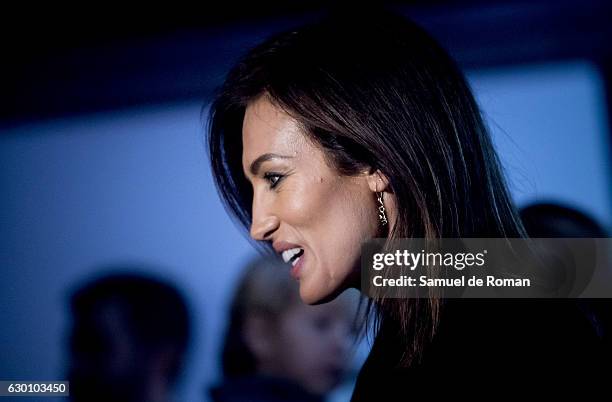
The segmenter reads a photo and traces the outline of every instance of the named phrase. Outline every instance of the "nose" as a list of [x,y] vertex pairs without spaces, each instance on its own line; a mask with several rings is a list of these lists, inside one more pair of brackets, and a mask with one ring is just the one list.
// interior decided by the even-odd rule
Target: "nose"
[[267,203],[259,197],[254,196],[252,207],[252,222],[250,230],[250,236],[255,240],[263,241],[264,240],[270,240],[271,235],[276,231],[280,223],[280,221],[276,215],[272,212],[269,203]]

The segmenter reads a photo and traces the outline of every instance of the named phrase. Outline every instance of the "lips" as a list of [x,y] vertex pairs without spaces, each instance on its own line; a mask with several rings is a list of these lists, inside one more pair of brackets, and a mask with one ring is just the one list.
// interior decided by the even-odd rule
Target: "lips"
[[302,248],[301,246],[297,244],[284,241],[274,241],[272,245],[273,249],[279,254],[282,254],[283,251],[295,248]]

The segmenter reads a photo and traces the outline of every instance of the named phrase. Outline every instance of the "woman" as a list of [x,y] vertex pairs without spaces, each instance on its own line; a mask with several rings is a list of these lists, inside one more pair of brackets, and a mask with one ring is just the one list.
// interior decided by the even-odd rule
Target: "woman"
[[277,259],[260,258],[251,262],[240,279],[232,300],[228,325],[222,355],[224,382],[210,390],[214,402],[253,401],[271,402],[275,401],[322,402],[324,398],[342,379],[350,363],[350,350],[355,340],[355,322],[354,315],[357,304],[353,295],[346,293],[332,302],[317,306],[310,306],[302,303],[299,296],[297,283],[287,275],[279,275],[280,270],[285,268]]
[[[522,237],[524,233],[503,178],[500,165],[476,103],[463,75],[448,55],[428,34],[411,22],[397,16],[371,12],[367,16],[337,17],[274,36],[252,50],[230,72],[210,110],[209,148],[217,188],[230,211],[249,230],[253,239],[270,244],[292,266],[291,274],[299,280],[301,298],[313,305],[331,300],[347,288],[359,286],[360,243],[371,238]],[[415,377],[407,372],[423,367],[452,367],[538,363],[547,364],[556,353],[550,335],[566,328],[566,312],[549,314],[547,304],[534,308],[532,303],[465,301],[443,303],[439,298],[417,299],[371,298],[379,330],[373,348],[358,380],[353,400],[376,399],[375,393],[401,378],[408,385]],[[579,345],[561,332],[566,352],[575,357],[583,352]],[[485,350],[487,345],[506,342],[514,345],[501,351]]]

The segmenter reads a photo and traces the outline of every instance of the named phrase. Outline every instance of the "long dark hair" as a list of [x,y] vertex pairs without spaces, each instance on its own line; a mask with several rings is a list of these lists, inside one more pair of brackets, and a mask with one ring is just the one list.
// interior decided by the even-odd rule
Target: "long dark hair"
[[[296,119],[315,142],[320,145],[329,161],[342,175],[354,175],[366,168],[378,169],[389,179],[390,191],[397,199],[397,220],[388,238],[416,237],[434,239],[441,237],[522,237],[523,231],[505,183],[498,159],[474,98],[463,75],[449,55],[423,30],[414,23],[400,16],[380,11],[348,16],[332,16],[318,23],[275,35],[247,53],[229,73],[209,111],[209,151],[217,187],[228,209],[247,229],[251,223],[252,190],[242,173],[241,129],[246,106],[262,95]],[[405,352],[401,360],[405,366],[418,357],[424,343],[434,335],[442,302],[438,298],[401,300],[373,297],[378,324],[384,326],[385,320],[399,321]]]

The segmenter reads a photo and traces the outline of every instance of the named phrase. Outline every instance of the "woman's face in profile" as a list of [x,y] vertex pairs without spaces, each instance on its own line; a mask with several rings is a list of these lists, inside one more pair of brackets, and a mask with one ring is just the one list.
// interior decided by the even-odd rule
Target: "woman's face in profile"
[[374,192],[376,183],[374,176],[366,172],[356,176],[342,176],[325,161],[323,150],[306,137],[296,120],[271,103],[266,96],[262,96],[247,107],[243,123],[243,150],[242,161],[244,173],[253,186],[252,224],[250,232],[253,239],[271,241],[276,251],[282,254],[284,259],[292,264],[291,274],[299,280],[302,301],[310,304],[328,301],[350,286],[357,280],[362,242],[376,236],[378,224]]

